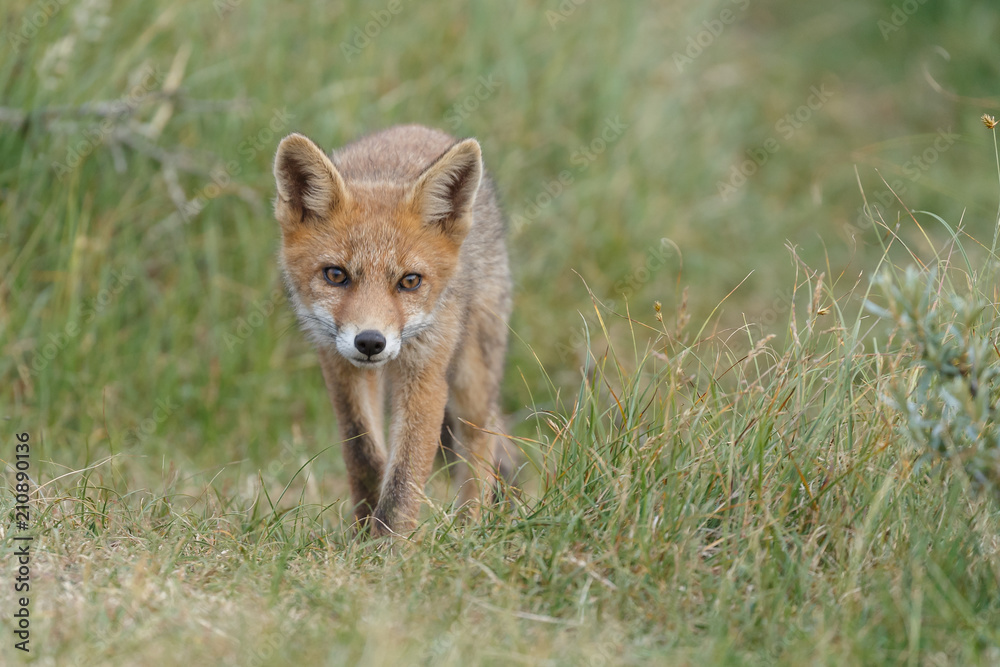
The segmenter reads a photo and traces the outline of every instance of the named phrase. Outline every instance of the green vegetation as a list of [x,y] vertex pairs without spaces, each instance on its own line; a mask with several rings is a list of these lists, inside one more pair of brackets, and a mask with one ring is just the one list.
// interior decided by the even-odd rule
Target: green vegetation
[[[999,15],[989,2],[751,2],[344,3],[12,1],[0,12],[0,459],[7,465],[0,505],[0,608],[14,610],[15,435],[30,433],[32,474],[31,655],[15,651],[12,615],[2,616],[2,662],[34,657],[46,664],[762,664],[997,664],[1000,660],[1000,480],[996,207],[1000,193],[996,135],[979,118],[997,112]],[[419,122],[479,138],[507,206],[517,296],[504,400],[512,436],[526,458],[523,488],[473,526],[456,521],[442,472],[431,484],[425,520],[410,542],[377,545],[354,539],[345,523],[347,491],[331,412],[315,358],[284,300],[276,265],[270,160],[279,137],[295,129],[331,149],[360,134],[399,122]]]

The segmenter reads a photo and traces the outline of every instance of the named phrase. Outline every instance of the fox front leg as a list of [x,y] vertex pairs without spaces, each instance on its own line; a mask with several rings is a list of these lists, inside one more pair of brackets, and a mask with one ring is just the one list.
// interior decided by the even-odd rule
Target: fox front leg
[[438,447],[448,393],[447,379],[440,368],[412,373],[393,382],[391,436],[392,449],[382,484],[379,502],[375,511],[372,529],[375,535],[404,534],[414,530],[424,488],[430,475]]
[[379,379],[375,371],[363,371],[353,368],[334,352],[320,351],[320,359],[324,377],[336,415],[354,508],[354,517],[358,528],[364,528],[379,502],[381,486],[387,459],[383,442],[382,402]]

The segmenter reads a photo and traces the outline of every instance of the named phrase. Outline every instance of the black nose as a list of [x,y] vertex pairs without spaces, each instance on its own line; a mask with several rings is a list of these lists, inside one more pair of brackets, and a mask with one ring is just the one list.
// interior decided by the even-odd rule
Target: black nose
[[376,355],[384,350],[386,343],[386,339],[379,331],[373,330],[365,330],[357,334],[354,343],[357,350],[369,357]]

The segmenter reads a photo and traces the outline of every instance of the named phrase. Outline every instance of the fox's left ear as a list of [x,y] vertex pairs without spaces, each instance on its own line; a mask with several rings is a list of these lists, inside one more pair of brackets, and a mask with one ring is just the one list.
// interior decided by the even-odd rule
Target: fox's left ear
[[413,191],[414,202],[423,218],[429,224],[439,226],[444,233],[458,243],[463,240],[472,223],[471,214],[482,176],[483,169],[480,144],[475,140],[470,138],[455,144],[423,172]]

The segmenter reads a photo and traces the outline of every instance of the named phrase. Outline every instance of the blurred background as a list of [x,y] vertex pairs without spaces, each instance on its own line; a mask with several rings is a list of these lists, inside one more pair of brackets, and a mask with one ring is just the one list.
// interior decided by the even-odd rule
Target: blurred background
[[[5,0],[0,15],[0,416],[32,434],[39,459],[53,462],[52,475],[119,454],[111,483],[153,486],[170,474],[250,495],[257,476],[281,489],[299,466],[316,454],[316,501],[339,491],[341,464],[332,417],[316,360],[286,305],[276,264],[278,233],[271,214],[273,152],[282,135],[298,130],[331,150],[362,134],[398,123],[419,122],[480,140],[508,212],[516,294],[504,405],[515,431],[532,409],[554,406],[559,390],[577,384],[600,323],[590,293],[602,302],[610,335],[641,351],[658,346],[656,329],[672,326],[685,292],[695,334],[702,323],[735,346],[767,334],[784,335],[797,271],[789,245],[805,263],[846,289],[871,275],[887,234],[864,215],[864,196],[915,253],[947,233],[942,225],[916,226],[903,209],[931,211],[980,240],[991,236],[996,219],[997,169],[993,143],[979,116],[1000,111],[1000,14],[992,2],[726,0],[659,2],[349,2]],[[642,329],[609,314],[629,311]]]

